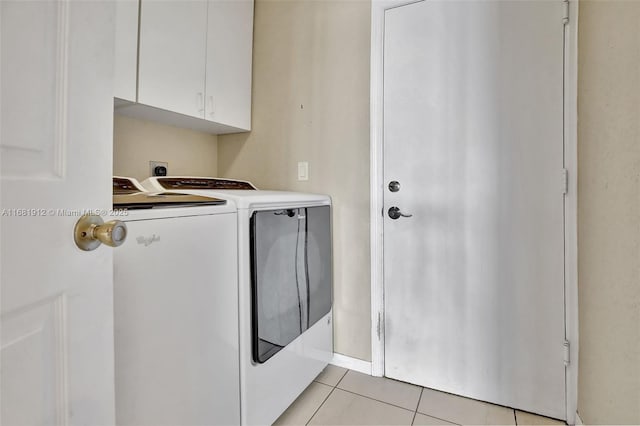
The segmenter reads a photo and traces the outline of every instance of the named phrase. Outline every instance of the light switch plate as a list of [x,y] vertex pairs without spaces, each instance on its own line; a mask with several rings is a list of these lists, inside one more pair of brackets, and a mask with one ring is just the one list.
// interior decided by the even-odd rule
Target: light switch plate
[[302,162],[298,162],[298,181],[308,181],[309,179],[309,166],[307,161],[300,161]]

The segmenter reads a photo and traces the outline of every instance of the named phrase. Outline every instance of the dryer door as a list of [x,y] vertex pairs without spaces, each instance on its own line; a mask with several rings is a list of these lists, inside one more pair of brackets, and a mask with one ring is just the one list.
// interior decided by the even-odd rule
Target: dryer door
[[251,220],[252,323],[252,352],[254,362],[263,363],[295,339],[330,311],[332,300],[332,279],[330,205],[306,208],[258,211],[253,213]]

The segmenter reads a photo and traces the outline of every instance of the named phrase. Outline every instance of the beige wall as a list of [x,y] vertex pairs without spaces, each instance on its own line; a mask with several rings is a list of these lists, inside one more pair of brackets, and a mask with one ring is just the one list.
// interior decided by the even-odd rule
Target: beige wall
[[[369,182],[369,83],[370,5],[369,1],[304,1],[256,0],[255,7],[253,94],[253,129],[251,133],[219,136],[218,169],[221,176],[248,179],[261,188],[327,193],[333,197],[334,267],[334,296],[335,352],[370,361]],[[310,179],[306,182],[297,182],[297,161],[309,161]]]
[[579,397],[578,412],[586,424],[640,424],[640,1],[580,1],[579,22],[579,131],[578,141],[579,171],[579,306],[580,314]]
[[217,136],[123,116],[114,115],[114,175],[133,177],[140,180],[146,179],[149,175],[149,161],[163,161],[168,162],[169,174],[176,175],[214,176],[217,172]]

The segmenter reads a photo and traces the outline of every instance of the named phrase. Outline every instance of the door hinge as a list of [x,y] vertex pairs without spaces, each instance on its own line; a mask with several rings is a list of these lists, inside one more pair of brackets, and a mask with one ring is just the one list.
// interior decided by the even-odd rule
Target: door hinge
[[569,185],[569,179],[568,170],[566,169],[562,169],[562,186],[563,194],[567,194],[568,193]]
[[563,25],[567,25],[569,22],[569,0],[563,0],[563,21],[562,19]]
[[377,337],[379,341],[381,337],[381,335],[382,319],[380,311],[379,313],[378,311],[377,329]]
[[570,343],[569,341],[565,339],[563,346],[564,346],[564,362],[565,366],[568,366],[570,363]]

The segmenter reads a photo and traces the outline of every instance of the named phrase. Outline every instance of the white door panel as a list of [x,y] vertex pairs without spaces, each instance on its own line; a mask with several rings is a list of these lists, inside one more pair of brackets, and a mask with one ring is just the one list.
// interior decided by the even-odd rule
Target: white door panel
[[[64,127],[61,122],[67,113],[66,93],[65,88],[68,64],[65,54],[68,28],[68,8],[64,2],[27,2],[3,1],[1,13],[2,17],[2,95],[3,99],[2,120],[2,176],[34,176],[55,177],[61,173],[56,154],[64,148]],[[52,113],[42,114],[41,108],[33,108],[33,104],[39,104]],[[23,81],[28,84],[7,84],[14,81]],[[42,75],[42,69],[50,70],[48,74]],[[38,123],[38,125],[24,125],[27,123]],[[9,104],[5,100],[12,99],[13,103]]]
[[[388,10],[385,17],[384,100],[384,167],[385,185],[394,180],[400,182],[400,191],[391,193],[385,186],[384,255],[385,302],[385,372],[388,376],[434,388],[564,419],[564,274],[562,165],[563,161],[562,125],[563,36],[562,1],[427,1]],[[413,216],[391,220],[386,212],[392,205]]]
[[111,206],[111,176],[113,96],[113,2],[77,2],[52,0],[48,1],[0,1],[1,31],[1,111],[0,116],[1,188],[1,334],[2,338],[0,403],[1,423],[6,425],[75,424],[114,424],[112,265],[111,248],[101,247],[93,252],[82,252],[73,242],[73,228],[79,216],[72,210],[107,209]]

